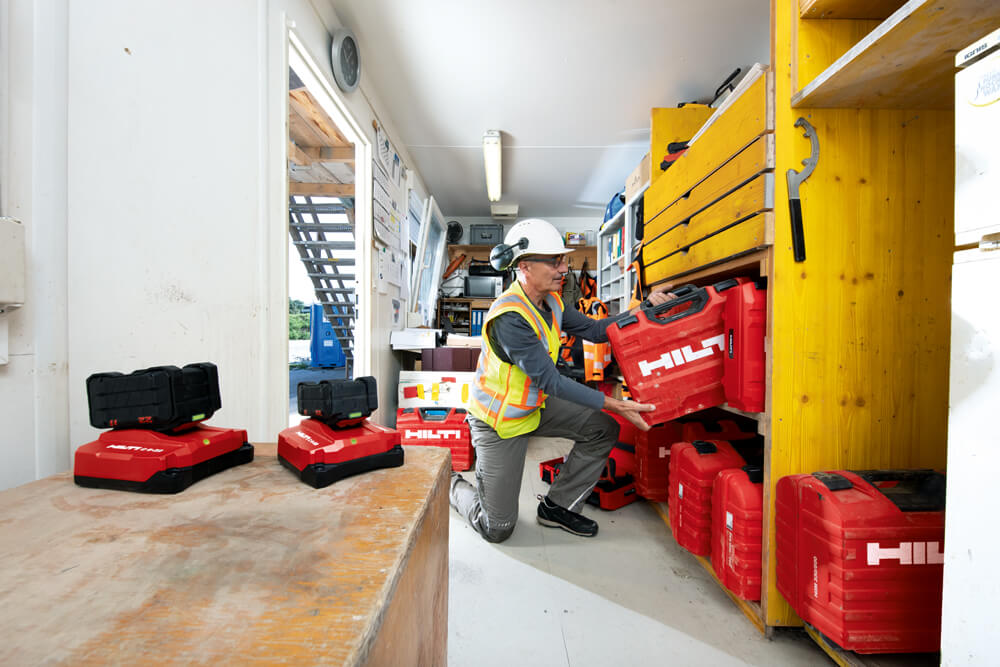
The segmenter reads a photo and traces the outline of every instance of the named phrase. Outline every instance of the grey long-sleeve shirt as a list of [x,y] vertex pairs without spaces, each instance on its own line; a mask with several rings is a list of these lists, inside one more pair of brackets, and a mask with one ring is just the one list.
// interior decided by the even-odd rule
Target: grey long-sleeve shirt
[[[604,402],[604,394],[561,375],[548,354],[546,346],[523,317],[513,311],[498,316],[487,325],[487,335],[491,345],[502,361],[517,365],[544,393],[595,409],[602,409]],[[568,304],[563,313],[562,330],[570,335],[574,335],[593,342],[602,343],[607,341],[606,330],[618,317],[612,317],[596,320],[585,316]],[[539,311],[547,325],[551,326],[553,313],[543,306]]]

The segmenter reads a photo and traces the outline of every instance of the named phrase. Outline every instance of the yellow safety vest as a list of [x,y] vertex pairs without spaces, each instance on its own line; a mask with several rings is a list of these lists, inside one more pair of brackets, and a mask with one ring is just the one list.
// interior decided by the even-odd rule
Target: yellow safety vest
[[563,310],[563,302],[557,292],[550,292],[544,299],[552,314],[552,327],[548,326],[536,307],[516,280],[492,305],[484,319],[482,347],[467,408],[472,415],[491,426],[502,439],[510,438],[535,431],[540,421],[540,408],[544,406],[546,396],[518,366],[502,361],[490,344],[487,329],[489,322],[503,313],[516,312],[524,318],[547,347],[550,358],[555,363],[560,347],[559,342]]

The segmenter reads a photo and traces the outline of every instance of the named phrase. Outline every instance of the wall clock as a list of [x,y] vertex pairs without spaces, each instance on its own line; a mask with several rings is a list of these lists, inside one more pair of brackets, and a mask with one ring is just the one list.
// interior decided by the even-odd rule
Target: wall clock
[[341,90],[345,92],[353,92],[357,87],[360,80],[360,53],[356,37],[350,29],[340,28],[334,32],[331,50],[331,64],[335,80]]

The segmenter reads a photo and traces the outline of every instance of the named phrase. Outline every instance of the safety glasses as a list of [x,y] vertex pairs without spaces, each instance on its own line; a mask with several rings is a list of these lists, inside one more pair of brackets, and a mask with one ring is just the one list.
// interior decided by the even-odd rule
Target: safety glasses
[[560,255],[552,256],[545,256],[527,257],[519,258],[519,261],[524,261],[542,263],[547,264],[553,267],[558,267],[566,261],[566,257],[565,253]]

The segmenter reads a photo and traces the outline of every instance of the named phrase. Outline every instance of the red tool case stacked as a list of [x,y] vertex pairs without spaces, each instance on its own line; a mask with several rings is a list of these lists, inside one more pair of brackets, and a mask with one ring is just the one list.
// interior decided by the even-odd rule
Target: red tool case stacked
[[74,480],[79,486],[151,493],[178,493],[197,481],[218,472],[253,460],[254,449],[247,441],[247,431],[206,426],[200,423],[221,407],[217,367],[207,362],[183,366],[162,366],[139,370],[127,375],[119,373],[98,373],[87,378],[87,390],[91,425],[97,428],[112,428],[97,439],[78,448],[74,457]]
[[638,494],[642,497],[653,501],[664,502],[669,500],[670,458],[670,449],[675,442],[716,439],[730,441],[747,439],[756,437],[755,433],[743,431],[737,423],[731,420],[724,419],[716,421],[672,421],[654,426],[647,432],[635,431],[636,486]]
[[723,387],[727,405],[749,412],[760,412],[764,411],[765,385],[764,343],[766,327],[766,277],[753,281],[740,280],[739,285],[726,291],[726,301],[723,313],[723,321],[726,339],[723,374]]
[[693,442],[678,442],[671,447],[670,470],[669,518],[674,536],[680,545],[697,555],[708,556],[711,552],[712,518],[712,489],[716,475],[728,468],[740,468],[745,465],[745,461],[729,442],[720,440],[697,440]]
[[761,466],[745,466],[741,469],[723,469],[715,478],[712,493],[712,523],[711,562],[717,577],[725,587],[738,597],[745,600],[760,600],[762,577],[763,489],[763,472]]
[[785,476],[776,485],[777,587],[802,619],[844,649],[865,653],[933,652],[939,650],[942,596],[945,475],[931,470],[888,470],[884,471],[841,471]]
[[642,497],[652,501],[665,502],[669,499],[669,467],[671,446],[676,442],[683,440],[681,423],[671,421],[653,426],[647,432],[637,431],[635,438],[636,486],[638,494]]
[[279,433],[277,450],[279,461],[306,483],[316,488],[322,488],[342,478],[376,469],[401,466],[405,459],[398,432],[369,422],[367,418],[377,407],[377,389],[374,377],[363,377],[356,380],[325,380],[318,383],[299,383],[297,390],[299,413],[310,418]]
[[466,471],[472,467],[474,460],[474,452],[471,442],[469,425],[466,421],[466,410],[461,408],[400,408],[397,414],[397,429],[400,433],[402,444],[408,446],[434,446],[450,448],[453,471]]

